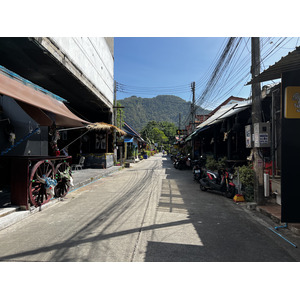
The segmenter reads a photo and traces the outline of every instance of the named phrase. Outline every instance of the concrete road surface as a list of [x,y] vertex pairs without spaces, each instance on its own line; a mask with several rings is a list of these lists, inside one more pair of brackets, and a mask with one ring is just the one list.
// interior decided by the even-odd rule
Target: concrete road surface
[[[0,257],[1,261],[98,262],[157,262],[162,261],[185,262],[256,261],[299,261],[299,251],[268,229],[274,225],[272,221],[256,212],[246,211],[239,205],[219,194],[200,191],[199,185],[192,180],[191,170],[175,170],[169,158],[159,154],[155,156],[70,193],[64,200],[5,229],[0,232]],[[300,245],[298,237],[289,232],[284,232],[291,241]]]

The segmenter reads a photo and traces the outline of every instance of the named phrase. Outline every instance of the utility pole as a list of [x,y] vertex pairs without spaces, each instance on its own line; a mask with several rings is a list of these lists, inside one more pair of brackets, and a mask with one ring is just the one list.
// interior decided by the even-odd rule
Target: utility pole
[[[253,168],[255,173],[254,180],[254,201],[259,205],[264,204],[264,177],[263,160],[260,154],[260,148],[254,146],[253,147]],[[261,117],[261,95],[260,82],[256,83],[252,83],[252,127],[254,128],[254,123],[260,123],[262,118]],[[260,41],[259,37],[252,37],[251,40],[252,61],[251,72],[252,76],[252,80],[258,75],[260,74]]]
[[[195,122],[196,118],[195,114],[196,110],[195,103],[195,82],[192,82],[191,85],[192,93],[193,97],[191,107],[191,117],[192,121],[191,132],[194,132],[195,128]],[[191,140],[192,146],[192,159],[196,158],[195,157],[194,150],[194,139]]]
[[[117,126],[117,115],[116,100],[116,96],[117,90],[116,81],[114,81],[114,96],[113,113],[113,125],[116,126]],[[117,151],[116,144],[117,146],[116,135],[116,131],[115,129],[113,135],[113,139],[114,157],[114,161],[116,164],[117,160]]]
[[193,98],[191,106],[191,110],[192,124],[192,128],[191,126],[192,132],[193,132],[195,128],[195,82],[192,82],[191,85],[192,92],[193,96]]
[[179,128],[178,126],[179,132],[179,140],[181,136],[180,132],[181,128],[181,113],[179,113]]

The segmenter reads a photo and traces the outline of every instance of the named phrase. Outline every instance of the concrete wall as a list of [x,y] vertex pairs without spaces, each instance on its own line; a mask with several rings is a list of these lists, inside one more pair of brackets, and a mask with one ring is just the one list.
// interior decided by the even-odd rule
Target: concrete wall
[[108,100],[113,105],[114,91],[114,68],[113,45],[113,38],[95,37],[51,37],[51,39],[59,48],[72,62],[95,86]]

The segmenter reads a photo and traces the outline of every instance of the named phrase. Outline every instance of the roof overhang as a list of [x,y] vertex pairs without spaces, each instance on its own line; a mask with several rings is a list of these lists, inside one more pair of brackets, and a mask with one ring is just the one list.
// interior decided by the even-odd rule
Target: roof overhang
[[[52,43],[53,49],[52,53],[50,50],[42,41],[51,40],[48,38],[8,37],[0,37],[0,65],[2,65],[34,83],[68,100],[67,107],[80,116],[93,122],[100,120],[108,123],[111,122],[111,115],[113,110],[112,103],[98,92],[92,86],[92,82],[87,83],[87,80],[82,80],[84,76],[80,74],[80,69],[75,75],[76,66],[66,57],[56,49]],[[68,61],[68,69],[65,62]],[[71,64],[73,68],[71,73],[71,69]]]
[[114,130],[120,134],[121,135],[126,135],[127,133],[116,126],[102,122],[98,122],[94,123],[87,125],[87,129],[89,130],[104,131],[114,131]]
[[28,114],[42,126],[50,126],[54,121],[57,126],[73,127],[80,126],[84,124],[88,124],[89,122],[80,118],[75,115],[66,107],[62,101],[59,101],[47,94],[35,88],[34,85],[27,85],[19,79],[15,79],[0,71],[0,93],[16,100],[25,111]]
[[292,52],[291,52],[273,65],[258,75],[253,79],[249,82],[248,81],[247,85],[254,83],[262,82],[272,80],[279,79],[281,78],[283,73],[295,71],[300,70],[300,47],[298,47]]
[[124,142],[127,143],[133,143],[134,142],[134,138],[132,137],[133,138],[128,137],[124,139]]
[[232,116],[244,110],[252,105],[252,101],[251,100],[247,100],[239,103],[232,104],[228,104],[223,106],[209,118],[198,126],[197,127],[197,132],[201,132],[199,130],[206,127],[206,126],[210,126],[220,122],[227,118]]

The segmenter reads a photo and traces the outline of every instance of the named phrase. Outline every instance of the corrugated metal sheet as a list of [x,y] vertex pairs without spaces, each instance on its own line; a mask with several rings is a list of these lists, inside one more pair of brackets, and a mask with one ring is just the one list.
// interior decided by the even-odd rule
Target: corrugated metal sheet
[[282,73],[293,71],[300,70],[300,47],[298,47],[293,51],[274,64],[254,78],[254,79],[247,83],[247,85],[254,83],[272,80],[280,78]]
[[212,125],[222,121],[223,120],[245,109],[251,105],[252,101],[250,99],[249,101],[245,101],[238,103],[232,104],[228,104],[223,106],[214,114],[204,122],[200,124],[197,128],[198,129],[202,128],[208,125]]

